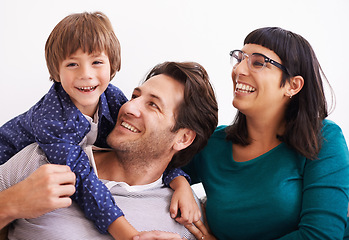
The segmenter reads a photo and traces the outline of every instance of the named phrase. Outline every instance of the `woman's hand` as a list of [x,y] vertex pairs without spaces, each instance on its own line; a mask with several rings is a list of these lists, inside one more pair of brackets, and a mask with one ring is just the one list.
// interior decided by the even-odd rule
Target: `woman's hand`
[[188,224],[184,226],[198,239],[207,240],[216,240],[216,238],[212,235],[211,235],[206,227],[201,220],[195,222],[192,224]]
[[[174,191],[171,201],[170,209],[171,217],[176,219],[175,220],[183,225],[190,224],[199,220],[201,216],[201,212],[199,207],[195,200],[191,187],[185,177],[179,176],[174,179],[170,184],[171,187]],[[177,213],[180,212],[180,214]]]

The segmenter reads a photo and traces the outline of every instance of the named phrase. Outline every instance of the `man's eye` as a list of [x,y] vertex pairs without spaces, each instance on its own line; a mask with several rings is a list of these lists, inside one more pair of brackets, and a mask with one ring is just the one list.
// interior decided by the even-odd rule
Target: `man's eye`
[[136,94],[132,94],[131,99],[134,99],[138,97]]
[[150,106],[155,108],[158,109],[159,109],[158,105],[153,102],[150,102],[149,104]]

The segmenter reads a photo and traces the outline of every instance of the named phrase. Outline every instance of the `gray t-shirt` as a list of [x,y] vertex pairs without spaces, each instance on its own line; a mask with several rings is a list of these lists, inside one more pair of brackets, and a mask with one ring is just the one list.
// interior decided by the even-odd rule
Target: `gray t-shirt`
[[[131,186],[123,182],[118,182],[102,180],[111,192],[117,204],[123,211],[127,220],[139,231],[159,230],[178,233],[182,237],[189,239],[196,239],[185,227],[178,223],[170,217],[169,208],[173,190],[164,186],[161,178],[155,182],[147,185]],[[92,222],[87,219],[77,205],[74,203],[69,207],[56,210],[34,219],[18,219],[12,223],[9,232],[9,239],[94,239],[114,239],[109,235],[100,234]],[[0,166],[0,192],[23,180],[42,165],[48,163],[45,155],[36,143],[28,146],[4,164]],[[90,147],[83,148],[90,157],[91,165],[95,168],[92,151]]]

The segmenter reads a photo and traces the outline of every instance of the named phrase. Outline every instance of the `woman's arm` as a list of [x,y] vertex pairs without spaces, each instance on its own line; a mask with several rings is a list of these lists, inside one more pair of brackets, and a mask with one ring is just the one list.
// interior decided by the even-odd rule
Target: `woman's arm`
[[322,132],[324,137],[322,148],[316,160],[308,160],[304,168],[302,209],[300,215],[300,220],[297,230],[280,238],[281,240],[290,239],[343,239],[344,232],[347,224],[348,198],[349,192],[349,157],[348,148],[341,130],[336,124],[330,122],[325,124]]

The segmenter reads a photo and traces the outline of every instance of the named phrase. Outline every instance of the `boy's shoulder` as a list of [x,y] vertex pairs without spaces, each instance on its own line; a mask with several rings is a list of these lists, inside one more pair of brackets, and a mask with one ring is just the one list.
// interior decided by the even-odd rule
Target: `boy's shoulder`
[[117,87],[111,83],[110,82],[104,93],[107,99],[113,98],[118,99],[121,101],[127,101],[127,99],[123,92]]

